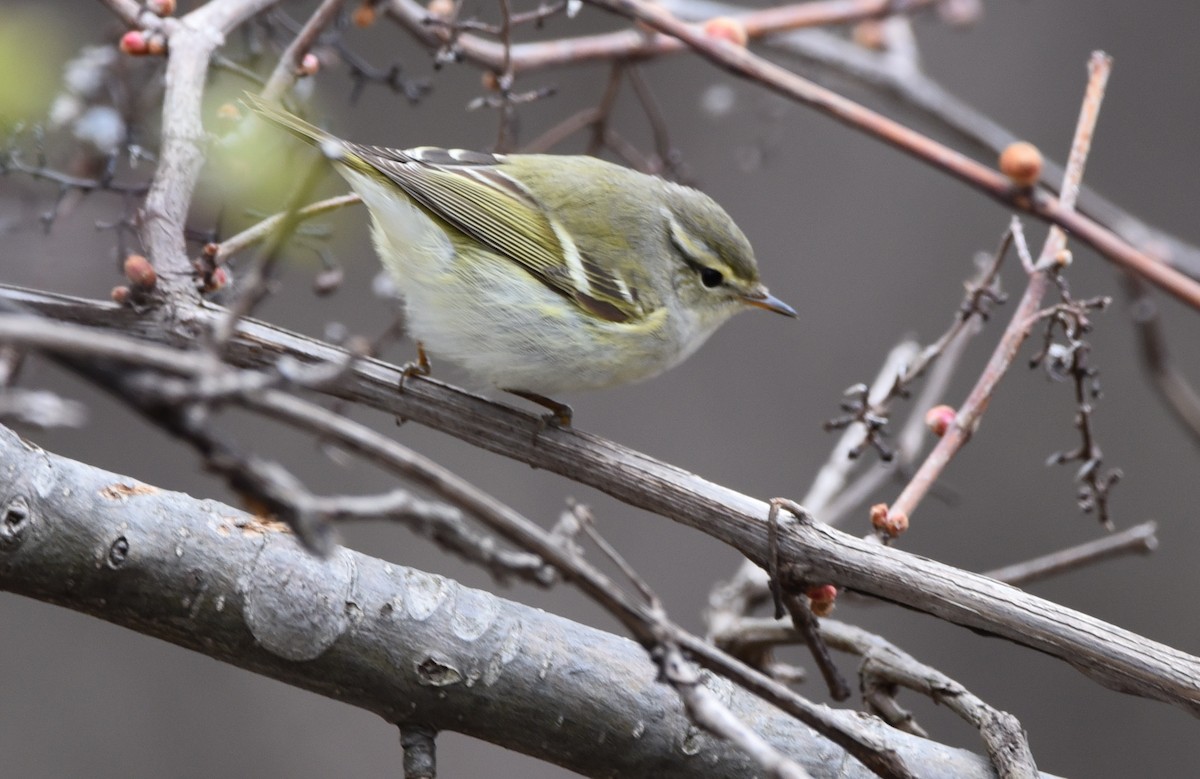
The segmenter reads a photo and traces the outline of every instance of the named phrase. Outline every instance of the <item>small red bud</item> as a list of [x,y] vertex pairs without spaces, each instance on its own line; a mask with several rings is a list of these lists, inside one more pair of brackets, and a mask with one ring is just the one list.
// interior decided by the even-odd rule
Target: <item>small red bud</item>
[[223,267],[217,267],[211,275],[212,283],[210,287],[207,291],[211,292],[222,289],[230,283],[231,277],[228,271]]
[[946,432],[954,422],[956,417],[956,410],[947,405],[938,405],[929,409],[925,416],[925,423],[928,429],[939,438],[945,435]]
[[147,6],[152,12],[161,17],[171,16],[176,11],[176,0],[147,0]]
[[815,616],[819,617],[828,616],[834,609],[838,592],[836,586],[828,584],[809,587],[805,593],[810,600],[810,608]]
[[129,30],[121,38],[119,44],[119,48],[122,53],[133,56],[143,56],[149,53],[146,33],[140,30]]
[[804,593],[812,600],[826,601],[833,600],[838,596],[836,585],[830,584],[810,586]]
[[128,305],[132,294],[130,288],[126,286],[120,285],[115,287],[111,290],[110,297],[113,302],[119,305]]
[[886,520],[888,511],[888,507],[886,503],[881,503],[873,505],[870,509],[869,515],[872,526],[880,530]]

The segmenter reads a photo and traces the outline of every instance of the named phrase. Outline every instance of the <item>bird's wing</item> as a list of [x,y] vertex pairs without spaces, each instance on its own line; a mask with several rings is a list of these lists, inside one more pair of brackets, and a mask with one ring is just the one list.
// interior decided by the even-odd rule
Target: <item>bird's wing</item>
[[403,151],[348,143],[349,151],[380,172],[426,209],[455,228],[514,261],[544,283],[594,315],[620,324],[646,316],[635,289],[615,274],[581,252],[566,229],[517,181],[503,172],[504,157],[500,155],[425,147]]

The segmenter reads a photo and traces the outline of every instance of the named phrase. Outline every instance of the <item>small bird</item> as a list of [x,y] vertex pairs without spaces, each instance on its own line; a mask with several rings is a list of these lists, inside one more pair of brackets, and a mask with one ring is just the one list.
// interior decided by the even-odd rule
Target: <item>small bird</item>
[[402,150],[347,142],[248,92],[244,99],[258,114],[320,149],[369,208],[375,249],[403,295],[409,335],[418,343],[421,366],[427,370],[424,353],[453,362],[475,380],[550,407],[558,424],[570,424],[570,408],[550,398],[561,393],[614,386],[650,378],[685,360],[731,315],[750,305],[796,318],[796,312],[762,285],[751,244],[717,202],[697,190],[588,156],[488,153],[427,147]]

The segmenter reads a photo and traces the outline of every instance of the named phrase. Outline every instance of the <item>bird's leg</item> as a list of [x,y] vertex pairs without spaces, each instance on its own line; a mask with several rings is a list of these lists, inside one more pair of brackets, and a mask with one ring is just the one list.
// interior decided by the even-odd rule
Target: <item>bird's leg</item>
[[560,427],[571,427],[573,413],[570,406],[547,397],[528,391],[513,389],[504,389],[508,393],[518,396],[549,409],[552,413],[542,417],[548,423]]
[[402,368],[401,377],[399,385],[402,391],[405,387],[406,381],[412,376],[428,376],[431,372],[431,364],[421,342],[417,340],[417,360],[406,363]]

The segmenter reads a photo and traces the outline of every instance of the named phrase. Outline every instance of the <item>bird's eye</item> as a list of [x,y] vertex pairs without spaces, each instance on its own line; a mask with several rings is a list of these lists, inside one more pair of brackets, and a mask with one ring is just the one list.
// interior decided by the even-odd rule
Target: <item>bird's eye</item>
[[702,284],[707,288],[711,289],[720,286],[724,280],[723,274],[718,270],[708,267],[701,266],[698,270]]

